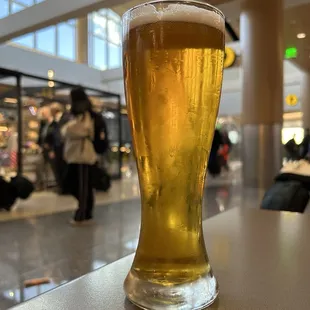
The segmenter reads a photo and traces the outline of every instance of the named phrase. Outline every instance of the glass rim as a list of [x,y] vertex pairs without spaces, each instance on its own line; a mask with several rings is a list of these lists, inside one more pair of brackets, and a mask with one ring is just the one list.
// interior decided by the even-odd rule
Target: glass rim
[[153,0],[151,1],[145,2],[137,5],[129,9],[122,15],[122,19],[130,13],[136,9],[147,5],[153,5],[163,3],[167,3],[176,4],[176,3],[188,5],[196,5],[206,9],[206,10],[215,12],[217,14],[225,20],[225,16],[221,10],[214,6],[205,2],[198,1],[194,0]]

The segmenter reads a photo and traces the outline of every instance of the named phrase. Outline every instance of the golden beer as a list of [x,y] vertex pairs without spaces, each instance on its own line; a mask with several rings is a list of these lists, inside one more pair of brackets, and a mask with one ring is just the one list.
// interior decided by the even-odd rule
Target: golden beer
[[[162,17],[168,16],[159,20],[148,20],[147,12],[142,20],[132,20],[124,37],[123,47],[124,53],[124,75],[126,96],[140,183],[142,206],[142,217],[139,244],[132,268],[125,283],[125,289],[128,297],[137,304],[149,309],[153,309],[149,300],[137,301],[137,294],[129,291],[138,288],[143,289],[142,283],[153,286],[150,290],[173,287],[194,283],[205,277],[213,278],[206,251],[202,231],[202,200],[207,163],[212,142],[222,86],[224,51],[224,31],[220,26],[223,22],[222,17],[216,13],[182,4],[177,6],[179,16],[170,17],[168,8],[162,10]],[[167,305],[178,307],[185,302],[171,298],[166,291],[154,301],[154,310]],[[200,309],[191,305],[187,309]]]

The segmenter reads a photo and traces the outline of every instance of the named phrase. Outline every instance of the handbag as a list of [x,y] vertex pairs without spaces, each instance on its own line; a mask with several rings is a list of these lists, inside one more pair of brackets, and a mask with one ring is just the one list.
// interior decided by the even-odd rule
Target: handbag
[[93,188],[99,191],[103,191],[106,192],[110,189],[111,185],[111,178],[110,176],[104,168],[100,168],[97,164],[93,166],[92,167],[92,184]]
[[18,198],[18,194],[16,188],[10,183],[3,179],[4,178],[0,176],[0,193],[1,191],[0,200],[0,209],[3,209],[9,211],[14,204],[17,198]]
[[33,192],[34,190],[34,186],[32,182],[25,177],[21,176],[17,176],[13,178],[12,178],[10,183],[13,185],[16,190],[17,196],[22,199],[28,199]]

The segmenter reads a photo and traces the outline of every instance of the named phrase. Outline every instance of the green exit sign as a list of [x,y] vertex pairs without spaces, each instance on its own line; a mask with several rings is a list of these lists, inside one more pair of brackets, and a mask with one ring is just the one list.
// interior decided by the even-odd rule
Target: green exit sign
[[285,52],[285,58],[288,59],[296,58],[297,56],[297,48],[295,47],[290,47],[286,49]]

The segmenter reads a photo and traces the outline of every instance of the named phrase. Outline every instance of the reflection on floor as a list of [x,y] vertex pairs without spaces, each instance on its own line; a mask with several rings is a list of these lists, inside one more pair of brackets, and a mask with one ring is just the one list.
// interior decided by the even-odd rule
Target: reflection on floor
[[[76,207],[76,203],[75,199],[69,196],[60,196],[50,191],[48,192],[44,192],[34,193],[31,198],[25,201],[21,200],[17,201],[11,212],[0,212],[0,222],[9,220],[18,219],[51,214],[67,211],[73,211]],[[126,200],[136,199],[140,196],[139,189],[138,178],[132,167],[128,166],[124,168],[124,176],[122,181],[114,181],[111,190],[107,193],[98,193],[96,196],[97,205],[101,205]],[[208,186],[212,186],[228,184],[236,184],[240,183],[240,162],[231,162],[231,172],[224,172],[221,176],[214,179],[211,176],[207,181]]]
[[[0,309],[7,309],[15,304],[26,300],[116,260],[135,251],[139,233],[140,211],[139,195],[136,177],[131,177],[113,185],[112,193],[99,195],[96,211],[96,225],[76,228],[70,227],[67,223],[75,204],[69,197],[57,197],[52,194],[37,194],[30,200],[18,206],[12,215],[1,214],[2,223],[0,223]],[[210,217],[236,206],[247,207],[258,207],[263,193],[257,190],[243,189],[240,180],[240,172],[238,168],[216,179],[210,179],[206,188],[203,212],[203,218]],[[26,288],[24,281],[44,277],[50,278],[50,283]]]
[[[0,212],[0,222],[9,220],[18,219],[51,214],[67,211],[75,210],[76,206],[76,202],[74,198],[70,196],[60,196],[50,191],[48,192],[42,192],[34,193],[31,198],[25,201],[19,200],[13,208],[11,212]],[[139,189],[137,177],[136,176],[131,178],[125,178],[121,181],[114,181],[110,191],[107,193],[98,193],[96,196],[96,201],[98,205],[133,199],[137,199],[139,196]]]

